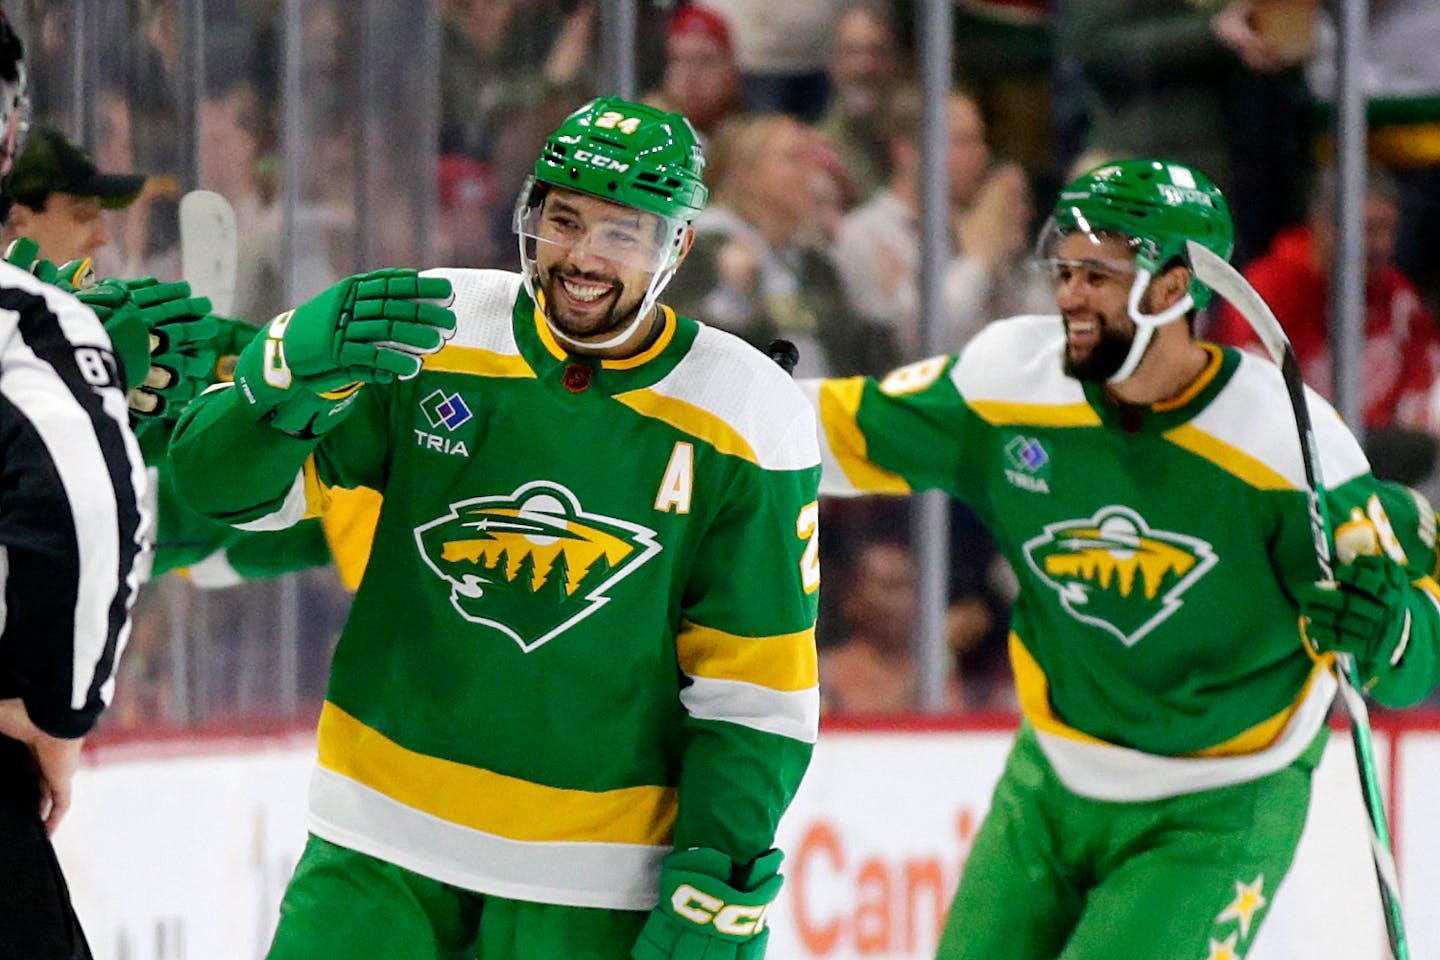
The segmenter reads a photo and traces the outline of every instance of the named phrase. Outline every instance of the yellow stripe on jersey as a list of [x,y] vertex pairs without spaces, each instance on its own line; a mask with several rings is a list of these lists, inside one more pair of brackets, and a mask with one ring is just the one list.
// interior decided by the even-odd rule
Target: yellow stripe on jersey
[[513,840],[539,842],[584,842],[661,845],[671,841],[678,800],[674,787],[642,786],[598,792],[550,787],[413,751],[400,745],[332,703],[324,703],[318,733],[320,766],[367,786],[404,805],[449,822]]
[[[1017,633],[1011,632],[1009,639],[1009,649],[1021,710],[1036,729],[1075,741],[1113,746],[1110,742],[1085,733],[1068,725],[1055,714],[1050,704],[1048,679]],[[1334,658],[1330,654],[1319,658],[1300,692],[1292,703],[1267,719],[1216,745],[1183,755],[1187,757],[1217,757],[1245,755],[1259,752],[1274,744],[1309,693],[1316,679],[1329,670]]]
[[303,519],[309,519],[322,516],[331,506],[330,488],[319,477],[313,452],[304,462],[302,472],[305,501],[305,511]]
[[1012,631],[1009,636],[1009,652],[1021,711],[1037,730],[1053,734],[1077,741],[1095,744],[1108,744],[1104,740],[1084,733],[1060,720],[1050,705],[1048,680],[1039,664],[1025,647],[1018,634]]
[[673,310],[669,307],[661,305],[663,324],[661,332],[653,344],[632,357],[602,360],[602,368],[623,370],[636,368],[661,354],[670,344],[678,328],[677,318]]
[[993,425],[1014,425],[1068,427],[1089,427],[1101,425],[1100,415],[1087,403],[1050,404],[1003,401],[967,400],[968,405],[980,418]]
[[740,636],[686,621],[682,625],[676,641],[677,654],[681,671],[692,677],[746,682],[779,691],[807,690],[818,686],[818,669],[814,628],[790,634],[754,637]]
[[858,412],[866,380],[863,376],[822,381],[819,391],[819,413],[826,442],[847,479],[856,490],[875,493],[905,494],[911,492],[909,484],[899,475],[872,464],[868,459],[866,439],[857,422]]
[[1258,489],[1281,490],[1295,489],[1293,484],[1278,472],[1248,453],[1189,423],[1165,432],[1165,438],[1179,446],[1215,464],[1224,470]]
[[1333,653],[1320,656],[1296,699],[1288,706],[1271,717],[1219,744],[1185,755],[1193,757],[1235,756],[1256,753],[1271,746],[1280,736],[1296,711],[1309,694],[1317,678],[1331,669],[1334,661]]
[[1188,404],[1206,388],[1217,376],[1223,365],[1223,352],[1217,345],[1199,341],[1199,345],[1209,356],[1206,366],[1201,372],[1181,393],[1170,399],[1152,404],[1152,409],[1156,411],[1167,411],[1181,408]]
[[662,421],[689,435],[709,444],[722,453],[739,457],[758,465],[758,458],[752,446],[741,434],[718,416],[700,407],[683,400],[665,396],[647,388],[618,394],[614,398],[642,415]]
[[523,356],[506,354],[470,347],[447,345],[435,354],[425,357],[423,361],[424,369],[431,372],[460,373],[499,378],[534,378],[535,374]]

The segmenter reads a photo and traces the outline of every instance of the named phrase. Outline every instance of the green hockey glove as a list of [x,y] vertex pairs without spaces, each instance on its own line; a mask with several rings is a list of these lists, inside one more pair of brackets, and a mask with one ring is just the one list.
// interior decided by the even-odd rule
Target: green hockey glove
[[454,332],[456,320],[448,305],[454,299],[448,279],[421,276],[413,269],[386,269],[347,278],[301,306],[277,316],[242,352],[235,368],[235,382],[241,396],[259,418],[265,418],[283,432],[312,439],[334,427],[347,415],[359,390],[366,384],[391,382],[416,376],[422,367],[421,356],[438,351]]
[[93,275],[92,262],[89,258],[73,260],[58,267],[50,261],[39,257],[39,245],[30,238],[19,237],[5,248],[4,258],[7,262],[26,270],[41,280],[75,295],[89,306],[106,328],[127,386],[137,385],[149,367],[149,334],[139,311],[130,303],[119,281],[110,280],[97,283]]
[[3,257],[5,261],[34,275],[44,283],[56,284],[56,266],[50,261],[39,257],[39,244],[29,237],[18,237],[6,246]]
[[1406,568],[1386,555],[1361,555],[1336,567],[1333,581],[1315,583],[1302,588],[1298,598],[1305,621],[1305,637],[1315,653],[1333,652],[1353,655],[1361,682],[1367,684],[1400,663],[1409,642],[1413,612],[1410,604],[1427,601],[1411,588]]
[[[60,287],[74,290],[76,297],[93,309],[106,327],[126,369],[131,412],[139,419],[177,419],[183,408],[213,380],[216,353],[212,342],[218,331],[218,322],[210,313],[209,299],[191,296],[187,282],[161,283],[154,277],[130,280],[110,279],[87,283],[88,260],[69,262],[58,268]],[[143,331],[143,339],[135,331],[136,320]],[[143,343],[144,355],[140,356],[139,343]]]
[[648,917],[631,952],[632,960],[762,960],[768,938],[766,915],[781,886],[782,878],[778,872],[783,854],[774,849],[739,871],[734,871],[731,858],[714,849],[698,848],[674,852],[666,857],[660,873],[660,901]]

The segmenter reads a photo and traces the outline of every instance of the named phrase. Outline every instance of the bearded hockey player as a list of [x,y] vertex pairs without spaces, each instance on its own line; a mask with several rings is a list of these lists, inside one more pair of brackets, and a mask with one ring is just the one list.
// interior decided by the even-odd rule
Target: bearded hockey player
[[1053,274],[1057,314],[993,322],[959,355],[924,360],[877,380],[859,378],[806,383],[822,416],[823,491],[840,494],[939,488],[966,501],[986,521],[1020,580],[1009,647],[1025,721],[965,869],[938,951],[943,960],[1137,960],[1244,956],[1300,839],[1333,693],[1335,651],[1352,653],[1375,698],[1394,706],[1418,701],[1436,682],[1437,609],[1432,544],[1399,548],[1387,522],[1386,502],[1415,514],[1404,493],[1378,487],[1358,444],[1325,401],[1309,396],[1334,527],[1372,547],[1342,554],[1333,582],[1318,585],[1301,452],[1282,376],[1270,361],[1194,339],[1191,323],[1212,292],[1194,279],[1185,254],[1188,239],[1228,258],[1234,232],[1225,199],[1205,176],[1181,164],[1137,159],[1096,168],[1063,190],[1038,247]]
[[691,223],[706,202],[701,148],[684,117],[607,97],[575,111],[549,139],[515,208],[523,270],[385,270],[349,279],[274,321],[239,357],[234,384],[207,392],[182,419],[171,447],[177,490],[203,514],[253,528],[286,525],[324,509],[330,487],[367,486],[384,495],[373,552],[334,658],[310,800],[310,840],[286,895],[270,958],[639,958],[763,956],[766,911],[781,883],[773,833],[807,766],[819,719],[815,647],[818,452],[813,411],[783,370],[744,342],[668,310],[657,299],[691,244]]

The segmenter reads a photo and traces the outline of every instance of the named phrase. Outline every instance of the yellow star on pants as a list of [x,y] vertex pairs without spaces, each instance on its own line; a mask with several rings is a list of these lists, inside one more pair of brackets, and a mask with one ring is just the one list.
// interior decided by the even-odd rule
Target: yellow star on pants
[[1217,941],[1212,938],[1209,942],[1209,952],[1206,960],[1239,960],[1238,956],[1234,951],[1237,942],[1238,934],[1232,933],[1224,942]]
[[1262,894],[1264,881],[1263,874],[1247,885],[1240,881],[1235,881],[1236,895],[1235,900],[1226,907],[1216,918],[1216,923],[1222,923],[1232,920],[1239,920],[1241,938],[1248,939],[1252,922],[1255,914],[1269,902]]

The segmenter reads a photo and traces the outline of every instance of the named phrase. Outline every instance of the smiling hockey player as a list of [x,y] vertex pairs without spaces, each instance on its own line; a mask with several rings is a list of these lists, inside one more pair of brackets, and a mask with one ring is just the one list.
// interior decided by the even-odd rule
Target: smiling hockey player
[[179,492],[208,516],[253,526],[284,525],[323,508],[330,486],[370,486],[384,496],[373,553],[335,654],[310,801],[310,842],[288,890],[270,958],[474,958],[520,960],[700,957],[757,960],[765,952],[765,912],[781,883],[773,833],[806,768],[819,721],[815,647],[818,455],[814,414],[777,364],[737,339],[677,315],[656,300],[691,244],[691,223],[706,201],[701,150],[685,118],[610,97],[580,108],[549,139],[515,210],[524,270],[387,271],[350,279],[273,322],[240,357],[234,386],[205,394],[181,423],[171,450]]
[[[822,415],[825,492],[944,490],[966,501],[987,522],[1021,582],[1009,644],[1024,722],[965,870],[938,950],[942,960],[1201,960],[1245,955],[1291,862],[1303,826],[1333,693],[1333,651],[1353,652],[1376,698],[1394,705],[1416,702],[1436,681],[1437,608],[1432,545],[1389,550],[1385,505],[1405,495],[1377,486],[1358,444],[1323,400],[1310,396],[1334,525],[1373,547],[1337,566],[1335,582],[1318,586],[1297,432],[1279,370],[1268,361],[1193,339],[1191,322],[1211,293],[1194,279],[1184,253],[1187,239],[1229,257],[1233,228],[1223,196],[1201,173],[1180,164],[1137,159],[1098,167],[1063,189],[1038,246],[1053,275],[1058,316],[1028,316],[992,323],[957,357],[937,357],[900,369],[883,380],[855,379],[807,383]],[[1302,644],[1301,613],[1315,657]]]

